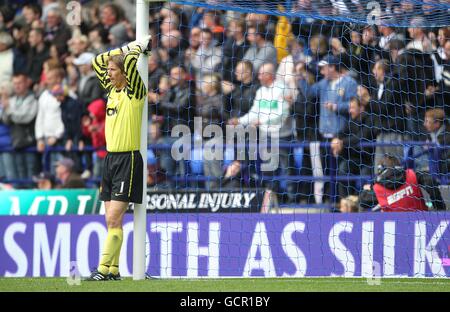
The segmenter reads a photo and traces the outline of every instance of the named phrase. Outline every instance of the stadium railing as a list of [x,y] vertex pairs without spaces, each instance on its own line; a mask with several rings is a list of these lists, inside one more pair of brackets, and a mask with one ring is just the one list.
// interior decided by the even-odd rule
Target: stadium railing
[[[428,166],[430,174],[442,185],[450,184],[450,172],[444,173],[439,172],[440,153],[445,149],[449,149],[450,146],[440,146],[434,143],[418,141],[405,141],[403,142],[361,142],[359,147],[396,146],[403,146],[404,152],[404,156],[402,162],[406,168],[414,168],[417,158],[423,156],[428,157]],[[337,174],[337,159],[328,152],[328,173],[322,176],[302,175],[296,174],[290,175],[266,175],[256,170],[258,174],[258,178],[263,182],[268,182],[276,180],[284,182],[312,182],[321,181],[330,183],[327,196],[332,199],[336,198],[335,194],[336,186],[339,181],[355,181],[356,185],[356,189],[361,189],[364,184],[373,182],[373,176],[369,175],[346,175],[342,176]],[[180,182],[179,186],[190,187],[190,182],[198,183],[208,181],[219,180],[220,178],[205,176],[202,169],[203,164],[202,160],[194,159],[184,161],[186,170],[184,176],[171,176],[167,178],[176,182]],[[291,156],[293,159],[294,168],[298,174],[302,166],[304,154],[304,149],[308,147],[310,142],[302,142],[280,143],[279,148],[290,148],[292,152]],[[61,146],[57,147],[46,148],[42,156],[42,165],[43,169],[49,171],[51,166],[50,159],[50,154],[56,152],[66,152],[65,148]],[[170,149],[172,145],[164,144],[148,144],[148,162],[153,163],[157,162],[155,151],[163,149]],[[17,179],[11,180],[4,177],[0,177],[0,182],[7,183],[19,186],[32,183],[32,179]],[[92,187],[96,187],[100,182],[100,177],[93,177],[86,180],[87,186]],[[100,149],[87,146],[81,151],[75,148],[70,152],[94,152]],[[22,152],[37,153],[36,147],[29,147]],[[321,147],[329,149],[331,145],[329,142],[320,142]],[[12,148],[7,149],[0,149],[0,153],[6,152],[17,153]],[[423,149],[418,153],[414,154],[414,146],[419,146]],[[256,159],[256,164],[260,164],[260,160]],[[231,163],[230,159],[224,163]],[[224,144],[225,149],[228,147]]]

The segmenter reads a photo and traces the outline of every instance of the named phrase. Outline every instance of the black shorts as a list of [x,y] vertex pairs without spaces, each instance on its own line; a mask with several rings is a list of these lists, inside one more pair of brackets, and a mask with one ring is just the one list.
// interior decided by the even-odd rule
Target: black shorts
[[131,202],[141,204],[143,195],[143,160],[139,151],[135,151],[131,152],[108,152],[104,161],[104,167],[102,175],[102,180],[100,188],[100,200],[105,201],[115,200],[125,202]]

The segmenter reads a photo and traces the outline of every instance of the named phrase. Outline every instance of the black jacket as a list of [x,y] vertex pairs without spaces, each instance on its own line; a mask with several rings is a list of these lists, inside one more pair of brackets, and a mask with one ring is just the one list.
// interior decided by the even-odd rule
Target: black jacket
[[33,84],[38,83],[39,83],[41,76],[42,71],[43,69],[43,65],[46,60],[50,58],[49,50],[49,46],[48,48],[47,44],[43,50],[39,52],[34,48],[33,48],[28,51],[27,58],[27,67],[26,72],[28,76],[32,79]]
[[[445,174],[450,173],[450,148],[440,148],[436,149],[438,161],[439,161],[438,166],[440,174]],[[450,122],[444,121],[443,128],[438,131],[435,139],[432,139],[431,134],[428,134],[428,140],[432,142],[436,139],[438,144],[442,146],[450,146]]]
[[249,84],[245,84],[243,83],[239,84],[235,84],[235,89],[227,96],[226,101],[226,110],[230,117],[240,117],[244,115],[249,111],[253,104],[254,99],[257,91],[260,87],[260,84],[257,82],[252,82]]
[[346,124],[342,130],[338,133],[337,137],[342,140],[344,149],[341,155],[344,159],[351,160],[356,164],[363,164],[371,167],[373,161],[372,156],[374,151],[372,147],[361,147],[360,143],[367,143],[375,141],[375,135],[371,119],[369,115],[364,112],[358,119],[351,119]]
[[307,97],[303,93],[303,89],[298,87],[298,94],[293,106],[292,107],[292,113],[295,119],[296,125],[296,133],[299,141],[313,141],[317,140],[318,134],[319,116],[319,106],[318,102],[314,102],[307,100]]
[[193,116],[192,111],[195,106],[195,97],[187,83],[181,86],[172,87],[160,100],[160,102],[155,105],[156,114],[165,117],[161,129],[163,135],[170,136],[171,131],[174,126],[180,124],[188,125],[190,120],[193,120]]
[[69,96],[67,96],[61,104],[62,121],[63,121],[65,131],[64,132],[64,141],[71,140],[75,143],[77,143],[81,136],[81,103]]
[[94,75],[88,77],[81,90],[79,83],[77,92],[78,98],[81,103],[83,113],[87,113],[87,108],[91,102],[95,100],[100,98],[104,98],[105,94],[103,89],[98,81],[97,77]]
[[223,79],[228,81],[237,82],[234,73],[237,63],[242,60],[244,56],[250,45],[246,39],[241,44],[237,44],[234,38],[230,38],[225,41],[223,48]]
[[412,103],[412,109],[411,116],[417,116],[417,110],[422,111],[425,109],[424,105],[426,100],[425,93],[427,86],[431,85],[435,85],[435,79],[433,62],[429,53],[425,53],[415,49],[408,49],[398,56],[396,69],[398,70],[396,74],[399,82],[400,88],[398,88],[400,98],[403,104],[407,102]]
[[373,98],[375,99],[370,102],[370,109],[372,122],[378,131],[386,133],[391,132],[397,132],[404,133],[406,129],[406,121],[408,117],[406,111],[406,107],[403,103],[400,92],[400,82],[398,77],[384,79],[384,91],[380,100],[377,100],[377,92],[378,86],[372,89]]

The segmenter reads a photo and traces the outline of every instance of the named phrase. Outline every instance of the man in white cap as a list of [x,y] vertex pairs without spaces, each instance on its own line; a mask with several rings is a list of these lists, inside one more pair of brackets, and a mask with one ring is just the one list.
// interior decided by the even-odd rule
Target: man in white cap
[[79,57],[75,58],[73,62],[79,69],[81,77],[80,77],[77,90],[77,94],[78,98],[82,103],[84,113],[86,110],[88,105],[93,101],[99,98],[103,98],[104,93],[100,85],[97,80],[96,75],[92,68],[92,61],[95,56],[93,53],[87,52],[83,52]]
[[86,187],[84,182],[78,174],[74,170],[74,161],[69,158],[63,158],[55,163],[56,169],[56,177],[61,183],[57,188],[65,189],[84,188]]

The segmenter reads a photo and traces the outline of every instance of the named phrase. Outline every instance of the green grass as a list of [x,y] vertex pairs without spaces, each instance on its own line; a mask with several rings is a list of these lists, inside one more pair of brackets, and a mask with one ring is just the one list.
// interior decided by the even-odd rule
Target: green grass
[[83,282],[79,285],[69,286],[65,278],[0,278],[0,292],[18,292],[22,291],[41,292],[121,292],[125,291],[142,292],[208,292],[212,291],[225,292],[303,292],[381,292],[450,292],[450,278],[444,279],[415,279],[411,278],[393,279],[382,279],[379,286],[368,285],[366,278],[288,278],[208,279],[156,279],[140,281],[133,281],[130,277],[120,281],[92,282]]

